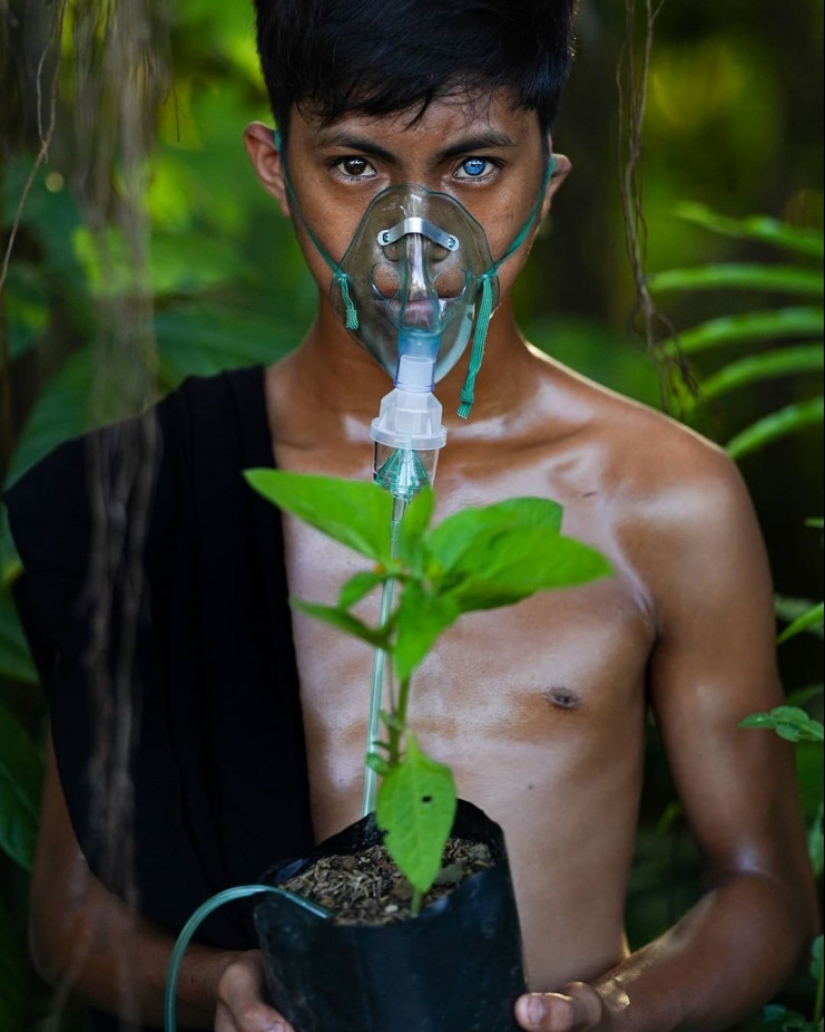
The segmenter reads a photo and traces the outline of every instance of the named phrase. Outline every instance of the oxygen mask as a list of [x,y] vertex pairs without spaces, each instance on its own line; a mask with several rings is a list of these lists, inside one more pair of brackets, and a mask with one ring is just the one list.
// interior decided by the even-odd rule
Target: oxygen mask
[[[334,306],[356,337],[393,379],[396,388],[383,400],[379,417],[372,424],[371,435],[376,444],[375,479],[395,496],[408,502],[422,487],[433,482],[438,453],[447,440],[441,421],[443,409],[433,394],[434,385],[452,370],[463,354],[473,333],[480,283],[494,265],[483,229],[457,201],[445,194],[434,193],[421,186],[407,185],[384,190],[369,206],[340,265],[341,276],[331,298]],[[495,279],[493,304],[498,293]]]
[[[458,201],[445,194],[432,192],[421,186],[405,185],[384,190],[369,206],[339,267],[348,287],[345,291],[341,277],[333,286],[332,303],[355,336],[395,381],[403,376],[404,357],[432,364],[429,389],[451,371],[464,353],[473,331],[481,282],[494,265],[483,229]],[[493,284],[493,306],[498,296],[497,276]],[[418,375],[423,377],[423,364]]]
[[[556,162],[551,158],[541,188],[527,221],[502,257],[494,260],[483,228],[456,198],[411,183],[388,188],[377,195],[367,208],[342,259],[333,259],[302,211],[289,178],[285,176],[290,203],[319,254],[332,270],[331,304],[350,332],[370,353],[394,381],[395,389],[383,399],[379,416],[371,425],[371,436],[376,445],[375,479],[400,502],[407,503],[425,486],[433,484],[438,454],[446,442],[442,407],[433,394],[434,386],[456,366],[472,339],[472,347],[458,415],[467,419],[474,403],[476,378],[481,367],[489,324],[499,298],[498,269],[522,247],[540,219],[541,209]],[[276,132],[276,145],[282,150],[281,137]]]

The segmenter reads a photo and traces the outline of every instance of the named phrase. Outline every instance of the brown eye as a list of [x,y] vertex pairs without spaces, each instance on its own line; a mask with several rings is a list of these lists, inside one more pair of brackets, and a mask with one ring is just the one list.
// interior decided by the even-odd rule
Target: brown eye
[[359,158],[347,158],[340,162],[338,166],[341,171],[350,178],[365,178],[375,173],[367,159]]

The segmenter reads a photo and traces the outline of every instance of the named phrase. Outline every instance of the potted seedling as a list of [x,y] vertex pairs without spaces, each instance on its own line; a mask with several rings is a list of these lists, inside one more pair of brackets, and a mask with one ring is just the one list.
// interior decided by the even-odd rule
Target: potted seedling
[[[412,677],[442,635],[462,614],[513,605],[541,591],[579,585],[610,575],[609,563],[591,547],[561,535],[563,507],[549,500],[527,498],[461,511],[431,530],[435,499],[428,488],[411,503],[393,540],[393,499],[374,485],[267,469],[248,472],[248,481],[264,498],[364,556],[371,565],[346,583],[333,607],[294,599],[297,608],[387,654],[395,679],[383,712],[384,738],[365,758],[381,778],[375,812],[319,847],[311,856],[277,866],[264,879],[289,891],[260,903],[255,913],[273,1003],[300,1032],[499,1032],[515,1027],[512,1005],[525,988],[518,918],[502,830],[472,804],[458,800],[452,771],[424,754],[408,721]],[[391,582],[399,599],[387,618],[370,627],[354,611],[364,599]],[[309,899],[313,908],[294,905],[290,893]]]

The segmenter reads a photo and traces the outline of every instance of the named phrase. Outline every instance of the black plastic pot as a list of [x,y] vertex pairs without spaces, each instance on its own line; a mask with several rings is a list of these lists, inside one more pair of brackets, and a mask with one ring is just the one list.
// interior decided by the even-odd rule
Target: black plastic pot
[[[265,959],[268,988],[274,1005],[300,1032],[509,1032],[518,1028],[513,1016],[514,1003],[525,990],[521,933],[502,829],[471,803],[460,801],[452,836],[489,845],[495,866],[476,875],[414,919],[387,926],[338,926],[279,896],[268,896],[255,910],[255,922]],[[263,882],[279,886],[324,856],[353,854],[380,843],[382,837],[371,816],[322,844],[310,857],[272,868],[264,877]]]

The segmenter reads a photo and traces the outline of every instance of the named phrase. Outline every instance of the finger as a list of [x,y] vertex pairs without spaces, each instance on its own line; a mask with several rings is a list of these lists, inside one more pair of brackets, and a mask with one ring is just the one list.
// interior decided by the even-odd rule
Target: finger
[[248,1004],[240,1009],[236,1008],[231,1010],[223,1003],[219,1003],[216,1015],[215,1032],[294,1032],[293,1028],[278,1012],[264,1004],[256,1003]]
[[259,954],[251,953],[240,958],[225,970],[218,987],[218,1003],[216,1014],[215,1032],[295,1032],[292,1027],[281,1014],[264,1002],[263,995],[264,978],[262,961]]
[[579,982],[566,987],[562,993],[550,994],[534,994],[522,997],[518,1002],[516,1009],[516,1016],[522,1028],[534,1032],[585,1032],[589,1029],[598,1029],[603,1015],[603,1009],[600,997],[592,988]]

